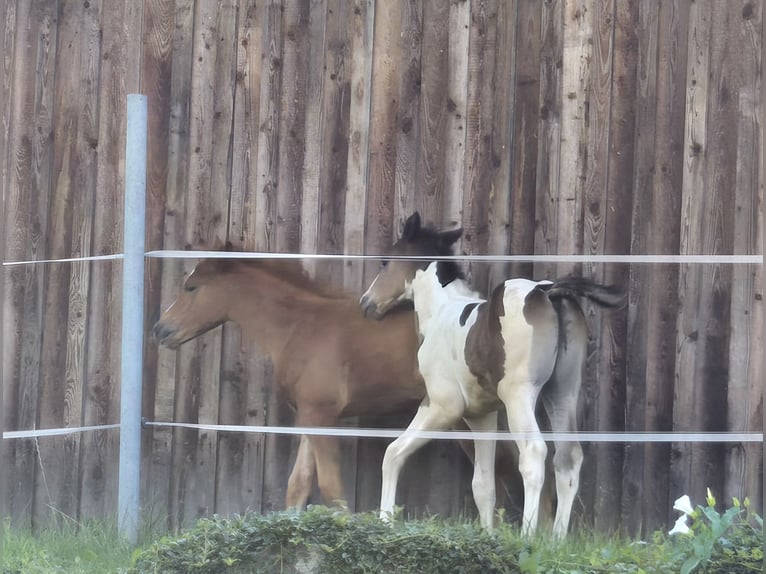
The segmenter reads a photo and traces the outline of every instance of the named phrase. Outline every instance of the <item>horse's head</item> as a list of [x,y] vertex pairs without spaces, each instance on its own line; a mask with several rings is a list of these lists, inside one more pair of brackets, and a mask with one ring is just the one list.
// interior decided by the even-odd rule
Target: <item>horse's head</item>
[[186,278],[175,300],[163,313],[153,329],[154,334],[159,343],[172,349],[220,325],[228,320],[228,309],[229,299],[226,295],[226,275],[233,263],[229,260],[212,259],[200,261]]
[[[427,269],[429,260],[417,260],[395,259],[383,263],[382,268],[359,301],[365,315],[381,318],[401,301],[412,299],[411,284],[418,270]],[[452,246],[462,235],[462,228],[442,232],[426,227],[421,227],[420,215],[416,212],[406,220],[401,238],[393,245],[390,254],[396,256],[432,257],[437,260],[439,256],[452,256]],[[459,273],[454,262],[448,262],[454,279]]]

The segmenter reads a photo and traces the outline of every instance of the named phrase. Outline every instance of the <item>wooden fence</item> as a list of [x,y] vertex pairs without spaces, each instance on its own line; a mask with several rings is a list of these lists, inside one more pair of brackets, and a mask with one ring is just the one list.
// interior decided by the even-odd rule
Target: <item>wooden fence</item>
[[[517,0],[216,0],[20,0],[0,5],[2,60],[0,153],[6,261],[109,254],[121,252],[125,94],[139,91],[149,97],[148,249],[201,249],[224,237],[248,251],[385,254],[405,217],[415,209],[435,225],[464,225],[463,254],[762,254],[763,150],[763,12],[761,1]],[[592,334],[579,418],[582,430],[762,431],[762,265],[700,264],[471,264],[469,273],[480,291],[507,276],[550,276],[572,270],[626,288],[630,303],[621,313],[588,313]],[[120,262],[100,261],[6,267],[2,355],[5,430],[111,424],[119,418]],[[708,486],[723,500],[747,494],[762,509],[762,452],[760,444],[587,444],[575,520],[602,530],[646,531],[669,524],[671,500],[686,492],[699,502]],[[229,325],[175,351],[158,350],[148,333],[162,306],[170,302],[189,263],[148,261],[143,411],[148,420],[242,424],[290,425],[292,413],[271,386],[270,364]],[[205,514],[281,508],[295,440],[284,436],[158,429],[144,431],[142,500],[146,517],[177,527]],[[3,510],[19,524],[44,524],[51,516],[102,517],[116,512],[118,431],[3,441]],[[400,500],[413,512],[470,513],[470,466],[455,445],[439,442],[420,452],[405,472]],[[378,501],[383,440],[346,440],[344,466],[352,509],[372,509]],[[374,263],[306,262],[312,272],[358,293],[378,268]],[[403,426],[407,420],[350,422]]]

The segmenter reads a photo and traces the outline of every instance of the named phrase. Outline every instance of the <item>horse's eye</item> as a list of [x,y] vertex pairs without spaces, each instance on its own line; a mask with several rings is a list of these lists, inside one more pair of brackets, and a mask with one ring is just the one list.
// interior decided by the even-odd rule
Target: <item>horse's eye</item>
[[385,260],[381,262],[381,268],[385,268],[388,265],[389,261],[387,260]]
[[194,292],[197,288],[197,286],[195,285],[185,285],[184,288],[185,291],[190,292]]

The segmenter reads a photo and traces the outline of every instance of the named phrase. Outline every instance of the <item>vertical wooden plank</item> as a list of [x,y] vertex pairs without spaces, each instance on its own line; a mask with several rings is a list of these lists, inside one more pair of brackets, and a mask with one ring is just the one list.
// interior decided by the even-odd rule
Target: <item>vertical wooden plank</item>
[[[173,72],[172,68],[175,21],[174,3],[169,0],[159,0],[143,4],[143,11],[126,7],[112,16],[105,16],[110,28],[105,50],[111,55],[104,71],[107,80],[102,101],[103,110],[123,109],[127,91],[138,91],[138,80],[131,87],[109,90],[116,76],[130,74],[139,67],[141,91],[148,96],[147,187],[147,232],[145,240],[147,250],[163,249],[165,245],[168,196],[174,194],[168,187],[172,150],[171,141]],[[147,525],[167,528],[170,444],[171,430],[153,428],[142,433],[142,472],[141,497],[144,507],[143,517]],[[142,411],[147,420],[171,420],[157,399],[162,387],[173,383],[164,378],[164,371],[160,369],[160,351],[157,343],[150,335],[144,340],[144,379]],[[146,268],[145,304],[147,333],[158,317],[162,300],[162,287],[166,263],[159,259],[149,259]],[[104,186],[115,194],[112,206],[107,203],[104,207],[115,211],[115,216],[104,212],[105,224],[103,242],[111,246],[110,217],[121,217],[122,206],[119,201],[124,184],[118,174],[108,173]],[[108,128],[104,133],[113,139],[124,132],[124,126],[118,119],[106,118]],[[108,148],[107,162],[122,157],[123,149],[115,149],[116,142]],[[140,54],[130,48],[137,45],[142,47]],[[112,357],[120,357],[118,347]],[[155,466],[155,461],[162,461],[162,466]]]
[[[740,58],[739,50],[732,50],[732,18],[741,18],[741,13],[732,12],[730,7],[714,3],[711,16],[710,75],[708,85],[708,145],[702,150],[705,155],[705,177],[707,188],[705,199],[705,216],[701,222],[700,249],[705,253],[731,253],[733,248],[736,178],[737,133],[731,127],[737,125],[739,80],[736,66],[729,63],[731,58]],[[695,410],[706,430],[726,431],[727,419],[719,405],[726,404],[727,390],[722,381],[729,379],[729,336],[732,265],[704,265],[700,270],[700,302],[702,306],[697,318],[697,327],[705,341],[698,348],[699,353],[695,360],[695,381],[703,387]],[[692,462],[692,468],[698,477],[704,474],[706,485],[714,492],[724,492],[725,470],[726,444],[705,444],[700,449],[701,459]]]
[[[631,214],[628,208],[633,202],[633,182],[636,130],[637,49],[638,2],[630,0],[617,0],[615,4],[614,29],[613,83],[610,119],[607,195],[604,205],[606,220],[604,239],[604,253],[625,254],[630,253],[630,238]],[[600,398],[599,411],[602,418],[601,428],[620,429],[625,428],[626,416],[633,417],[632,401],[639,403],[643,400],[643,390],[626,397],[627,310],[600,311],[601,332],[600,369]],[[634,516],[642,499],[634,482],[627,481],[624,488],[613,489],[619,497],[614,500],[615,505],[607,506],[603,497],[598,500],[603,506],[595,508],[596,516],[609,513],[609,509],[622,502],[621,528],[627,533],[635,533]],[[636,445],[611,445],[605,455],[606,480],[619,483],[625,472],[632,477],[632,458],[624,459],[626,451],[630,452]],[[604,266],[602,277],[604,283],[618,286],[623,292],[627,292],[629,284],[629,268],[625,265],[613,264]],[[643,411],[639,408],[639,416],[643,417]]]
[[446,170],[447,128],[449,117],[454,114],[449,105],[449,18],[451,6],[445,2],[426,0],[423,4],[422,31],[422,64],[420,68],[420,85],[419,142],[420,158],[416,175],[417,189],[403,216],[408,216],[413,210],[417,210],[425,220],[442,224]]
[[[92,22],[89,7],[73,2],[59,5],[55,66],[59,69],[76,69],[77,73],[56,75],[54,90],[53,129],[54,133],[53,182],[51,193],[51,216],[49,220],[49,258],[72,257],[74,245],[79,242],[81,219],[84,206],[80,202],[82,181],[78,181],[78,174],[90,173],[88,169],[81,171],[80,164],[89,165],[89,154],[85,149],[88,128],[80,107],[93,92],[79,77],[87,63],[88,26],[83,27],[84,22]],[[81,295],[81,283],[72,284],[73,273],[78,276],[84,263],[72,264],[54,264],[49,271],[44,300],[44,331],[46,335],[42,343],[39,406],[39,425],[48,428],[80,425],[81,391],[80,368],[72,365],[73,353],[78,353],[82,314],[81,305],[75,303],[70,309],[70,302]],[[77,518],[77,474],[79,434],[40,440],[38,446],[42,467],[41,472],[42,480],[36,487],[33,521],[43,524],[61,515]]]
[[[170,105],[167,178],[164,212],[163,249],[182,249],[187,247],[184,234],[184,216],[188,187],[190,102],[192,59],[193,5],[191,1],[175,1],[173,35],[171,50]],[[192,433],[184,429],[153,429],[152,434],[151,463],[148,467],[153,480],[147,486],[147,503],[158,520],[167,515],[168,528],[177,528],[181,524],[186,473],[183,444]],[[157,358],[157,373],[152,404],[154,420],[164,422],[176,420],[176,386],[180,356],[180,352],[159,348]],[[171,302],[180,286],[184,268],[191,265],[181,261],[165,260],[161,266],[161,303],[165,306]],[[147,5],[147,14],[157,14],[158,10]],[[178,402],[184,398],[179,395]]]
[[[360,254],[364,252],[365,236],[364,231],[367,196],[369,150],[373,39],[374,17],[375,12],[372,0],[354,0],[354,10],[351,35],[351,83],[349,121],[349,145],[344,223],[344,254]],[[351,291],[360,291],[363,287],[363,263],[346,261],[344,272],[344,287]]]
[[[352,13],[351,3],[346,0],[328,0],[325,39],[325,56],[322,105],[321,164],[319,210],[314,216],[318,216],[318,248],[321,253],[343,253],[343,222],[346,195],[344,191],[348,168],[351,76],[350,28]],[[319,264],[317,277],[341,287],[343,272],[343,261],[324,261]]]
[[279,251],[288,252],[298,252],[300,248],[300,237],[302,181],[299,170],[304,164],[305,124],[305,109],[307,90],[306,76],[309,23],[309,4],[298,0],[287,2],[283,8],[282,25],[282,96],[280,102],[279,159],[276,232],[276,245]]
[[[448,32],[448,69],[446,134],[444,198],[441,218],[445,226],[462,226],[463,188],[465,177],[467,100],[468,74],[468,61],[471,11],[469,2],[451,2],[449,7]],[[455,252],[460,252],[458,245]]]
[[[462,217],[464,231],[459,249],[468,254],[486,254],[489,235],[488,231],[489,195],[484,191],[488,189],[493,167],[491,163],[491,117],[492,79],[495,72],[495,47],[497,31],[497,2],[481,0],[471,4],[471,17],[469,42],[466,132],[466,147]],[[469,263],[465,267],[475,290],[487,294],[487,265]]]
[[[280,102],[282,98],[282,3],[271,1],[265,7],[266,12],[262,21],[260,102],[258,147],[256,168],[257,180],[254,227],[256,234],[255,247],[257,251],[274,251],[278,249],[275,227],[277,215],[277,187],[279,179],[280,149],[279,139],[282,132],[280,112]],[[292,441],[290,437],[267,434],[263,454],[264,459],[260,498],[262,511],[276,510],[284,506],[286,487],[285,479],[289,471],[289,460],[285,453],[289,453]],[[292,414],[286,404],[280,400],[272,383],[272,370],[270,362],[263,362],[263,385],[260,391],[265,412],[266,423],[274,426],[292,423]]]
[[[740,80],[737,116],[737,145],[733,253],[738,254],[756,254],[763,249],[763,214],[761,207],[763,196],[763,171],[760,172],[760,191],[759,186],[759,156],[762,162],[762,128],[758,107],[762,97],[762,67],[761,52],[763,40],[762,4],[743,3],[731,20],[730,42],[740,68]],[[762,421],[757,416],[763,405],[763,355],[762,351],[763,323],[762,297],[763,293],[762,266],[735,266],[732,271],[732,288],[729,355],[730,371],[727,397],[728,413],[728,431],[755,431],[763,429]],[[729,445],[723,503],[728,504],[732,497],[750,497],[755,508],[763,509],[762,490],[759,472],[762,467],[763,451],[760,445]]]
[[[185,212],[185,242],[196,249],[209,247],[214,240],[225,236],[228,194],[227,173],[231,141],[230,134],[234,79],[235,75],[233,33],[236,11],[236,2],[228,1],[217,6],[195,5],[190,98],[190,150],[188,195]],[[219,382],[221,367],[221,330],[214,330],[179,349],[179,378],[177,388],[176,421],[216,423],[218,419]],[[214,511],[217,434],[205,430],[191,435],[183,445],[187,470],[184,487],[182,523],[187,524]]]
[[[13,69],[16,6],[5,3],[0,8],[0,43],[4,56],[0,64],[0,129],[0,172],[3,176],[0,180],[0,221],[4,227],[0,235],[0,255],[5,262],[6,256],[6,242],[9,228],[5,206],[7,184],[5,174],[9,172],[10,160],[9,152],[10,134],[12,81]],[[6,286],[8,275],[4,266],[0,271],[0,362],[0,380],[17,381],[17,377],[5,379],[5,373],[10,371],[18,346],[18,316],[15,309],[11,308],[6,312]],[[12,482],[13,456],[13,448],[10,442],[3,444],[0,450],[0,484],[4,495],[8,492],[7,486]],[[0,407],[0,422],[4,428],[14,428],[6,426],[6,421],[10,421],[13,402],[10,397],[18,390],[15,384],[3,384],[3,395]],[[10,499],[5,495],[0,500],[0,511],[3,516],[10,516]],[[10,322],[5,321],[6,316],[11,318]]]
[[[612,108],[612,89],[616,78],[614,74],[615,44],[615,2],[602,2],[596,11],[582,15],[592,21],[593,37],[592,64],[589,68],[587,112],[587,140],[584,144],[584,155],[576,160],[572,158],[574,142],[567,144],[570,156],[570,166],[567,178],[562,174],[560,189],[563,194],[567,186],[572,188],[573,196],[563,195],[563,201],[577,204],[575,180],[580,176],[570,169],[583,169],[584,179],[582,204],[587,206],[582,215],[583,253],[599,255],[605,252],[607,218],[610,214],[609,197],[613,190],[609,188]],[[587,307],[591,339],[581,395],[585,405],[580,423],[583,429],[601,431],[620,430],[623,425],[613,426],[608,407],[612,403],[608,377],[604,377],[601,367],[601,356],[605,349],[600,312]],[[585,445],[586,460],[591,461],[593,471],[583,486],[583,491],[594,497],[588,500],[587,506],[592,505],[593,519],[601,522],[594,526],[608,530],[615,529],[619,516],[614,512],[602,512],[605,506],[618,507],[620,485],[613,459],[622,445],[606,444]],[[578,78],[569,78],[563,97],[565,101],[577,101]],[[603,265],[582,264],[583,274],[603,281]],[[570,222],[574,230],[578,228],[577,215],[563,217],[559,209],[559,223]],[[562,145],[577,133],[576,120],[571,123],[569,135],[562,131]],[[566,42],[577,42],[573,27]],[[574,253],[576,248],[570,243],[569,249],[558,253]],[[574,113],[585,113],[584,106],[580,105]],[[569,16],[576,19],[579,13],[575,12]],[[577,67],[577,58],[569,66]],[[565,265],[562,269],[569,270],[573,266]],[[582,49],[575,43],[573,50]],[[570,231],[563,234],[572,238]],[[575,167],[571,161],[578,161]],[[579,56],[573,51],[573,57]]]
[[[346,174],[344,226],[344,254],[363,254],[365,250],[365,231],[370,135],[372,67],[373,57],[374,5],[372,0],[354,0],[349,41],[351,52],[348,152]],[[379,506],[380,495],[379,486],[369,479],[371,471],[381,462],[385,442],[370,439],[357,442],[353,506],[357,511],[373,509]],[[364,263],[359,261],[344,261],[343,287],[350,292],[360,292],[364,288],[363,279]],[[368,426],[366,421],[358,424]]]
[[[57,22],[55,6],[32,6],[28,3],[18,3],[15,12],[16,24],[10,117],[8,160],[9,183],[6,219],[14,233],[7,237],[7,257],[14,260],[33,260],[47,257],[48,217],[51,181],[51,158],[53,153],[52,120],[55,99],[53,81],[55,65]],[[17,314],[5,323],[13,325],[14,336],[3,340],[20,342],[13,353],[12,371],[5,374],[18,381],[18,389],[9,397],[13,411],[5,423],[19,430],[37,428],[40,372],[41,336],[44,319],[43,302],[46,268],[40,265],[13,268],[8,275],[9,285],[6,295]],[[37,444],[34,439],[21,439],[13,442],[13,467],[11,478],[7,484],[10,501],[10,516],[18,526],[31,526],[38,471]]]
[[[644,231],[649,253],[674,254],[680,251],[681,195],[676,191],[682,187],[685,151],[684,144],[685,130],[686,78],[688,43],[677,39],[687,39],[690,4],[688,0],[660,5],[658,17],[657,82],[656,105],[651,108],[656,115],[654,123],[654,140],[646,144],[653,147],[651,172],[653,180],[648,199],[647,222]],[[650,266],[648,275],[647,330],[645,431],[671,431],[673,427],[675,361],[676,319],[678,307],[679,266]],[[674,494],[670,490],[670,474],[671,446],[662,444],[646,444],[643,482],[645,491],[655,493],[644,505],[645,517],[644,531],[665,526],[672,517],[670,510]],[[645,274],[644,267],[637,267],[636,273]],[[658,473],[657,468],[668,469]]]
[[395,226],[401,225],[404,221],[416,208],[415,197],[419,191],[420,155],[420,134],[422,127],[421,112],[421,64],[423,45],[424,8],[422,0],[401,0],[402,17],[400,32],[399,68],[400,79],[398,86],[398,93],[392,90],[391,94],[396,95],[398,103],[396,137],[395,148],[396,152],[393,215]]
[[[402,19],[402,8],[399,2],[376,2],[374,8],[374,35],[375,41],[372,64],[371,105],[371,117],[369,131],[369,142],[368,187],[366,204],[365,249],[366,254],[381,254],[390,248],[396,231],[394,227],[394,210],[398,108],[397,96],[399,92],[400,78],[398,71],[400,60],[400,30]],[[363,284],[369,284],[379,267],[373,264],[365,266]]]
[[[513,140],[512,118],[516,105],[516,78],[515,61],[516,35],[518,28],[518,3],[499,2],[497,6],[495,54],[495,71],[485,84],[491,115],[489,115],[490,136],[487,162],[489,169],[490,180],[487,192],[489,196],[488,231],[487,253],[499,255],[510,253],[511,229],[511,206],[513,189],[511,180]],[[500,263],[488,265],[487,285],[489,289],[508,278],[509,264]]]
[[[630,249],[632,254],[644,254],[650,252],[648,228],[651,223],[651,191],[655,183],[653,164],[653,152],[656,133],[655,117],[657,112],[659,4],[639,5],[636,31],[637,41],[636,130],[633,176],[633,193]],[[646,360],[648,349],[648,311],[652,268],[644,265],[633,265],[630,269],[630,281],[628,311],[628,346],[631,350],[626,360],[626,396],[631,397],[626,404],[626,428],[638,432],[646,430],[647,376],[648,368]],[[622,517],[623,529],[629,521],[634,532],[642,532],[646,519],[646,501],[644,478],[646,445],[631,445],[626,448],[623,478],[623,515],[629,514],[630,518]]]
[[[535,250],[536,217],[535,210],[536,171],[538,159],[538,136],[541,89],[540,75],[541,65],[541,36],[542,4],[530,2],[517,2],[516,26],[514,94],[511,172],[510,239],[509,254],[533,254]],[[533,265],[529,263],[514,263],[509,264],[508,277],[533,277]]]
[[[265,12],[264,5],[250,0],[241,0],[238,5],[236,70],[232,132],[232,158],[227,237],[237,249],[254,250],[257,232],[253,227],[254,203],[257,183],[255,168],[257,153],[262,45],[261,21]],[[219,424],[261,425],[266,421],[260,392],[266,360],[242,335],[240,329],[233,325],[223,325]],[[216,478],[216,513],[223,515],[260,510],[261,480],[263,469],[263,435],[254,433],[220,433],[218,439],[218,456]]]
[[[535,254],[553,254],[557,252],[556,237],[557,233],[556,200],[558,194],[559,176],[562,100],[561,96],[563,39],[562,33],[563,19],[563,0],[555,0],[554,2],[544,3],[541,16],[540,97],[537,166],[535,197],[536,228],[534,246]],[[555,266],[539,263],[534,265],[534,276],[539,277],[548,277],[555,276]]]
[[267,5],[267,14],[261,25],[264,31],[263,36],[260,106],[259,114],[260,122],[256,168],[258,183],[256,200],[254,228],[257,234],[256,251],[275,251],[274,225],[276,218],[276,188],[278,177],[279,155],[278,139],[279,131],[279,104],[281,97],[281,78],[282,56],[281,27],[282,8],[278,2],[271,0]]
[[[724,151],[729,137],[722,125],[731,126],[735,118],[730,117],[735,107],[730,104],[731,96],[721,97],[728,88],[728,74],[720,66],[724,43],[717,14],[725,24],[727,16],[716,12],[717,5],[696,2],[692,4],[689,29],[689,56],[687,78],[687,125],[685,142],[686,160],[682,206],[681,253],[697,253],[714,254],[729,251],[730,213],[728,193],[723,184],[732,187]],[[728,341],[720,326],[728,323],[729,302],[727,293],[730,271],[719,266],[706,264],[697,266],[682,266],[679,287],[681,310],[678,319],[678,355],[676,373],[674,425],[678,430],[718,430],[724,423],[713,412],[725,397],[725,388],[721,383],[727,376]],[[693,498],[702,498],[707,487],[720,492],[723,486],[720,461],[724,454],[718,445],[678,445],[671,467],[671,496],[682,489]]]
[[[558,193],[555,200],[558,224],[556,231],[556,249],[558,254],[572,254],[581,253],[583,248],[582,226],[585,176],[588,164],[587,149],[588,102],[587,97],[591,75],[592,41],[592,23],[594,8],[593,0],[564,0],[563,15],[563,51],[562,55],[560,160],[558,176]],[[557,275],[579,270],[579,265],[558,264]]]
[[[302,167],[301,227],[300,248],[301,253],[317,253],[321,212],[320,207],[320,181],[322,170],[322,150],[324,142],[323,133],[327,127],[324,122],[325,118],[323,114],[324,82],[329,75],[327,71],[326,56],[327,41],[325,37],[326,20],[335,18],[328,15],[328,6],[326,0],[316,0],[310,3],[308,31],[308,43],[305,56],[308,60],[306,75],[305,128],[305,150]],[[316,260],[304,260],[304,267],[313,277],[317,266]]]

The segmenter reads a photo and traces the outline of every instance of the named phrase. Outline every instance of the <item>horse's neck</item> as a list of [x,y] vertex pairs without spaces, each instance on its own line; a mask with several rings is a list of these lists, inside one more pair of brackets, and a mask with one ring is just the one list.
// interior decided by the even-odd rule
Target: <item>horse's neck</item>
[[232,321],[239,323],[246,336],[273,357],[282,350],[290,337],[302,325],[306,325],[329,305],[331,300],[276,275],[262,270],[257,270],[248,274],[242,288],[243,295],[238,311],[233,312]]
[[467,298],[478,298],[477,294],[471,290],[467,283],[462,279],[457,279],[443,287],[434,271],[430,268],[424,272],[418,274],[412,283],[414,307],[417,314],[420,333],[424,335],[430,330],[433,318],[446,306],[458,299],[463,300]]

